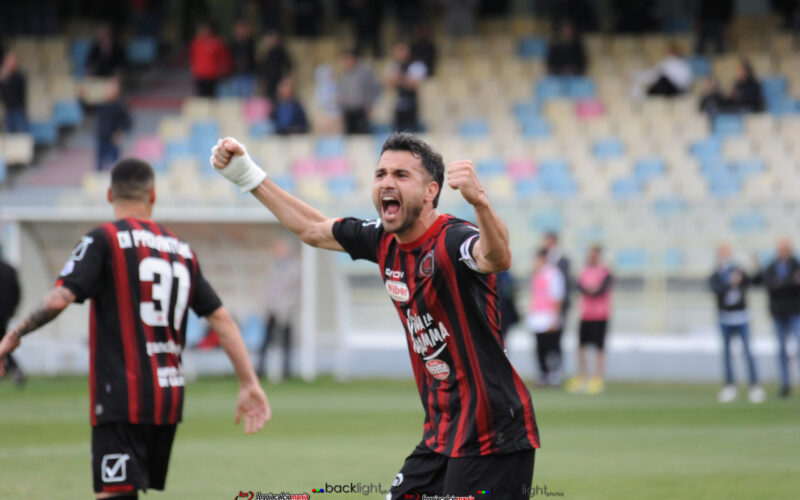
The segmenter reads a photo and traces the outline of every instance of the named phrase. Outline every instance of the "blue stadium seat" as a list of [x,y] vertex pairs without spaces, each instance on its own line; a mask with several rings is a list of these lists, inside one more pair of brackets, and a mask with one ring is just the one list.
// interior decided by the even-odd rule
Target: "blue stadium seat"
[[569,165],[567,161],[563,159],[558,158],[556,159],[543,160],[539,165],[539,175],[545,178],[560,177],[565,175],[569,176]]
[[253,123],[250,128],[250,133],[253,137],[258,138],[262,138],[274,134],[275,130],[275,127],[272,121],[268,120],[264,120]]
[[529,100],[515,103],[512,112],[517,120],[522,124],[528,117],[538,117],[541,111],[541,106],[539,102],[534,100]]
[[623,248],[618,251],[615,257],[615,266],[618,271],[623,272],[643,272],[647,263],[647,257],[645,249],[636,247],[638,248]]
[[516,193],[517,199],[522,200],[528,200],[533,199],[544,193],[544,186],[541,180],[537,177],[533,178],[521,179],[514,184],[514,188]]
[[350,176],[344,176],[331,179],[328,182],[328,189],[333,196],[337,198],[344,198],[353,194],[356,188],[356,181]]
[[595,96],[596,92],[596,88],[594,83],[589,77],[573,77],[568,80],[567,87],[568,88],[567,92],[570,98],[577,99],[587,99]]
[[193,347],[202,340],[205,334],[205,328],[199,317],[190,309],[189,310],[184,331],[186,346],[190,348]]
[[761,84],[765,100],[769,102],[782,98],[786,96],[788,87],[786,78],[782,76],[773,76],[762,79]]
[[751,159],[747,160],[742,160],[735,164],[735,170],[739,177],[744,177],[752,175],[756,175],[765,172],[766,169],[764,161],[760,159]]
[[720,157],[721,153],[721,140],[717,137],[709,137],[709,138],[695,142],[690,147],[690,154],[700,161],[706,161],[710,159],[715,159]]
[[315,155],[321,157],[330,157],[341,156],[345,154],[345,142],[343,138],[339,136],[326,136],[328,137],[323,137],[318,140],[315,145]]
[[756,251],[756,252],[760,266],[762,269],[767,267],[776,257],[776,251],[772,248],[768,249],[760,249]]
[[2,157],[0,157],[0,185],[1,185],[6,181],[7,177],[8,171],[6,163]]
[[93,39],[89,37],[85,38],[80,38],[73,40],[70,46],[70,54],[74,67],[74,75],[82,79],[86,74],[86,65],[93,43]]
[[266,326],[263,319],[256,315],[251,315],[246,320],[241,332],[242,334],[242,338],[249,351],[257,351],[261,346],[264,341],[264,337]]
[[211,150],[220,138],[218,124],[214,121],[209,120],[205,121],[193,122],[189,140],[190,153],[197,159],[202,171],[210,176],[216,175],[208,159]]
[[529,36],[520,39],[517,52],[520,58],[540,58],[546,55],[548,46],[546,40],[540,37]]
[[687,59],[691,67],[694,78],[700,78],[705,77],[709,75],[711,71],[711,64],[708,58],[704,56],[696,55]]
[[229,97],[237,97],[233,82],[229,80],[225,80],[218,83],[216,90],[216,96],[220,98]]
[[536,89],[535,91],[537,99],[541,102],[555,98],[568,97],[567,79],[558,77],[548,76],[541,79],[536,85]]
[[152,64],[157,59],[158,47],[157,41],[154,37],[140,36],[131,39],[128,43],[127,48],[127,54],[128,62],[135,65],[145,65]]
[[535,214],[532,218],[532,228],[536,233],[554,232],[558,233],[562,230],[563,224],[563,218],[560,212],[552,210],[546,210]]
[[741,186],[740,180],[732,176],[725,177],[716,177],[709,179],[710,189],[712,196],[718,199],[726,199],[735,197],[740,194]]
[[173,140],[175,141],[170,141],[165,144],[164,155],[164,160],[167,165],[171,164],[175,159],[192,156],[192,150],[190,142],[187,140]]
[[30,132],[34,140],[35,145],[42,145],[51,146],[56,143],[58,136],[58,129],[55,121],[51,119],[47,121],[34,121],[30,122]]
[[83,110],[80,103],[76,98],[72,100],[58,101],[54,104],[53,115],[53,119],[55,122],[57,127],[74,126],[78,126],[83,120]]
[[522,121],[522,134],[525,139],[537,139],[550,137],[552,133],[552,129],[546,118],[535,116],[530,116]]
[[613,182],[611,188],[611,194],[615,200],[620,201],[629,200],[640,196],[642,192],[640,183],[634,178],[625,178],[621,179],[618,179]]
[[554,197],[562,199],[568,199],[573,198],[577,195],[578,191],[576,182],[568,175],[564,175],[545,180],[545,186],[547,191]]
[[482,119],[474,119],[462,122],[459,127],[459,133],[462,137],[470,139],[479,139],[488,137],[490,133],[490,128],[488,122]]
[[794,100],[788,97],[784,97],[780,98],[777,98],[770,102],[767,102],[767,111],[772,115],[780,117],[795,114],[799,112],[798,103]]
[[662,256],[664,265],[667,272],[673,273],[679,270],[683,266],[684,262],[684,258],[683,253],[680,249],[676,248],[667,248]]
[[683,214],[687,207],[686,201],[682,197],[676,196],[669,197],[666,197],[656,200],[653,205],[653,210],[656,215],[663,218]]
[[370,133],[374,135],[381,136],[388,136],[388,134],[392,132],[393,128],[392,124],[384,123],[372,123],[370,129]]
[[715,117],[713,123],[713,132],[715,136],[721,137],[725,137],[733,135],[740,135],[743,131],[743,120],[741,115],[735,114],[720,114]]
[[289,176],[271,176],[272,181],[281,188],[286,191],[290,193],[294,193],[294,180]]
[[506,173],[506,163],[504,159],[500,157],[493,157],[489,158],[485,158],[477,162],[476,169],[480,177],[489,177],[504,176]]
[[615,158],[621,156],[625,151],[624,143],[616,138],[610,137],[608,138],[600,139],[595,142],[593,146],[593,153],[597,159],[603,160]]
[[636,161],[634,168],[634,178],[640,183],[644,183],[658,177],[663,176],[666,172],[666,168],[662,159],[657,157],[650,157],[648,158],[642,158]]
[[732,216],[730,226],[733,231],[739,234],[750,234],[763,231],[766,227],[766,221],[764,215],[758,211],[747,211],[738,213]]
[[708,179],[733,177],[737,174],[732,167],[732,165],[721,158],[710,158],[700,162],[700,172]]

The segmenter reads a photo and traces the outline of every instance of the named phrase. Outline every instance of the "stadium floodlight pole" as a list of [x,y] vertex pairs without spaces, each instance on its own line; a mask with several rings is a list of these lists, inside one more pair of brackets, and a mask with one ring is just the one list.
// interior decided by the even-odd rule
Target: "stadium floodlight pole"
[[[354,259],[364,259],[378,264],[384,284],[405,328],[411,363],[425,413],[422,441],[409,456],[394,481],[387,499],[396,500],[410,493],[468,496],[501,484],[510,492],[528,491],[531,484],[535,451],[539,446],[539,437],[530,394],[508,359],[500,330],[496,272],[510,268],[509,229],[495,212],[470,160],[453,161],[446,170],[442,157],[425,142],[409,133],[392,133],[385,142],[373,176],[372,197],[379,219],[331,218],[278,186],[249,156],[244,146],[232,138],[221,139],[212,150],[211,163],[222,175],[259,200],[283,226],[296,234],[304,243],[317,248],[347,252]],[[458,192],[473,208],[478,226],[436,211],[447,170],[447,185]],[[430,477],[447,469],[445,484],[431,484]]]

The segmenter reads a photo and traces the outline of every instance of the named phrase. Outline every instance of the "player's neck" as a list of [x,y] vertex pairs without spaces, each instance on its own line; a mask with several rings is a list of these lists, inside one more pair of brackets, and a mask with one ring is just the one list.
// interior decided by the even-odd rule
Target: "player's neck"
[[114,214],[116,220],[127,218],[145,219],[148,220],[151,218],[152,206],[141,202],[118,201],[113,204]]
[[413,242],[422,237],[425,233],[436,221],[440,215],[436,209],[432,209],[430,210],[424,210],[411,226],[407,230],[400,233],[395,233],[395,238],[398,243],[404,244]]

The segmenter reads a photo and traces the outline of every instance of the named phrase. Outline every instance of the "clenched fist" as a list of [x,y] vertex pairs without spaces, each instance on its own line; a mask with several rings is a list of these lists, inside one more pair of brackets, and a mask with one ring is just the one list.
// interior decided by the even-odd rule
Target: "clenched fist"
[[239,186],[242,192],[248,192],[253,190],[268,176],[248,155],[244,146],[233,138],[228,137],[219,141],[217,145],[213,147],[210,162],[214,168],[229,180]]
[[475,205],[488,203],[488,196],[479,181],[472,161],[468,160],[461,160],[450,163],[447,169],[447,182],[450,187],[455,190],[459,190],[466,201],[472,205]]
[[239,142],[232,138],[228,137],[219,141],[212,149],[212,154],[210,159],[212,166],[218,169],[222,169],[228,166],[234,155],[244,156],[246,152],[243,146]]

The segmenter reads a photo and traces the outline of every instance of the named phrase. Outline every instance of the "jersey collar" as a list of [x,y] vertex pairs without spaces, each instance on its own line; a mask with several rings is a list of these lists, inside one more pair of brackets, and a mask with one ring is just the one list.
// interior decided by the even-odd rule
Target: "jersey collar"
[[404,251],[410,251],[420,246],[432,236],[437,233],[448,219],[450,217],[445,214],[440,214],[434,222],[425,232],[425,233],[415,240],[407,243],[398,243],[399,248]]

